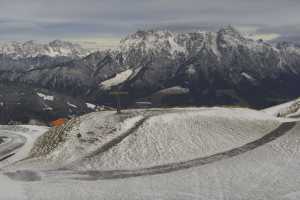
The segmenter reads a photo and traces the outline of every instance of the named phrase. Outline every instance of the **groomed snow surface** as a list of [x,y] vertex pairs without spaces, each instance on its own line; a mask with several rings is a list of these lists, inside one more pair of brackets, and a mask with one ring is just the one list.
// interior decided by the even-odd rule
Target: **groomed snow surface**
[[[282,126],[282,120],[263,112],[238,108],[178,108],[170,109],[126,110],[120,116],[110,111],[90,113],[75,120],[70,127],[65,127],[60,134],[62,138],[58,145],[45,155],[36,155],[32,158],[4,166],[0,175],[0,197],[4,199],[92,199],[208,199],[300,199],[300,181],[298,180],[300,163],[300,145],[299,125],[295,122],[295,127],[284,129],[282,134],[266,143],[257,142],[257,147],[234,156],[220,154],[224,152],[239,148],[252,142],[257,141],[278,129]],[[217,159],[206,164],[202,163],[179,170],[171,170],[167,173],[155,174],[146,174],[136,177],[118,177],[118,173],[141,171],[158,168],[162,165],[175,166],[190,160],[212,156],[220,153]],[[43,143],[36,143],[34,149],[43,149]],[[43,141],[49,133],[45,133],[38,141]]]
[[12,153],[16,153],[11,157],[1,162],[0,163],[0,169],[4,166],[6,166],[15,162],[21,160],[25,158],[29,155],[30,151],[33,148],[35,140],[43,134],[48,130],[48,127],[40,126],[23,125],[21,126],[12,126],[0,125],[0,134],[5,134],[9,141],[11,135],[17,135],[25,139],[26,140],[25,144],[15,151]]
[[75,165],[75,167],[83,170],[88,169],[95,170],[93,169],[104,170],[141,168],[185,161],[218,153],[240,146],[262,137],[277,127],[279,122],[271,118],[265,118],[252,111],[237,110],[237,109],[231,111],[230,116],[224,113],[224,109],[207,109],[209,110],[195,111],[174,110],[170,113],[155,115],[146,120],[134,133],[125,138],[122,142],[105,152],[86,159],[79,165]]
[[282,104],[265,109],[262,111],[264,112],[271,115],[279,117],[291,117],[291,118],[295,117],[300,116],[300,99],[298,99],[293,101],[292,101]]

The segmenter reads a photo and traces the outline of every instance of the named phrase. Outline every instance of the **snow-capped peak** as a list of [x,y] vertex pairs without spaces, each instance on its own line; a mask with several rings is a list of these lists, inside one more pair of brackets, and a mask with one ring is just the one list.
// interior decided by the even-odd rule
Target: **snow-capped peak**
[[235,28],[233,26],[229,25],[227,26],[226,26],[220,29],[218,32],[219,35],[229,35],[233,37],[242,38],[243,38],[242,34]]
[[163,52],[161,51],[169,52],[172,57],[178,53],[186,53],[186,47],[178,43],[178,34],[167,31],[157,31],[151,30],[149,31],[138,31],[134,34],[130,35],[121,41],[120,50],[123,52],[127,52],[131,50],[129,49],[138,49],[144,54],[151,52]]
[[81,47],[80,45],[58,40],[55,40],[46,44],[35,42],[37,41],[29,40],[31,41],[21,42],[9,42],[1,43],[0,46],[0,54],[6,55],[11,57],[15,59],[22,58],[26,58],[42,56],[59,57],[59,56],[74,57],[82,57],[88,54],[89,52]]
[[120,51],[126,54],[127,53],[132,51],[136,52],[140,52],[142,56],[151,53],[158,55],[168,55],[173,57],[179,54],[179,53],[185,55],[192,54],[196,54],[200,51],[204,49],[215,55],[218,60],[222,56],[220,52],[220,48],[235,47],[242,45],[249,46],[249,48],[260,48],[261,44],[254,44],[253,45],[254,41],[250,41],[243,36],[238,30],[231,26],[227,26],[216,32],[201,31],[190,33],[176,33],[168,31],[155,30],[145,31],[139,31],[126,37],[125,39],[121,40]]
[[245,44],[247,43],[247,39],[237,30],[233,27],[229,25],[219,30],[217,34],[218,36],[218,42],[221,47],[232,46],[236,46],[239,44]]

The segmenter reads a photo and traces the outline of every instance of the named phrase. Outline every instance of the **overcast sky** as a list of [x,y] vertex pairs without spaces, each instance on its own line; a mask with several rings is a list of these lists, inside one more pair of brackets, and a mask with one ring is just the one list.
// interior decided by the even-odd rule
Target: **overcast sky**
[[231,24],[245,29],[254,30],[264,33],[278,33],[284,35],[298,35],[300,32],[300,0],[0,0],[0,40],[23,40],[32,39],[39,40],[58,39],[56,38],[69,39],[114,38],[118,38],[123,36],[138,29],[162,28],[166,28],[178,31],[182,31],[199,29],[209,29],[213,30],[224,25]]

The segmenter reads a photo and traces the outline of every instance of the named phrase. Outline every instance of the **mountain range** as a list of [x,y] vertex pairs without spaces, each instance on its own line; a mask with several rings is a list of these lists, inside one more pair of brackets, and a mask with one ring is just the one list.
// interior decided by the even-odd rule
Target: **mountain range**
[[[261,40],[255,41],[244,36],[231,26],[227,26],[216,32],[208,32],[176,33],[168,31],[151,30],[147,31],[140,30],[122,39],[117,49],[91,53],[89,54],[78,45],[73,45],[67,42],[55,41],[45,45],[36,44],[32,41],[22,44],[18,43],[0,46],[0,82],[4,85],[12,85],[19,84],[28,88],[27,92],[32,93],[37,88],[82,102],[90,102],[94,104],[114,106],[115,102],[114,97],[110,95],[112,91],[125,91],[129,94],[122,97],[122,105],[132,107],[138,102],[151,102],[153,106],[228,105],[238,105],[256,108],[261,108],[269,106],[298,97],[300,93],[298,86],[300,82],[300,48],[290,43],[281,42],[276,44],[270,44]],[[5,95],[0,91],[0,102],[6,102]],[[62,116],[67,116],[71,113],[63,112]],[[49,111],[41,110],[39,112],[45,114]],[[54,119],[56,112],[52,111]],[[79,106],[80,110],[86,110]]]
[[42,56],[57,57],[70,57],[75,58],[82,57],[88,54],[90,52],[89,51],[81,47],[80,45],[69,42],[59,40],[55,40],[48,43],[39,43],[35,41],[31,40],[32,41],[20,42],[6,42],[0,43],[0,54],[8,56],[15,59],[28,58],[38,57]]

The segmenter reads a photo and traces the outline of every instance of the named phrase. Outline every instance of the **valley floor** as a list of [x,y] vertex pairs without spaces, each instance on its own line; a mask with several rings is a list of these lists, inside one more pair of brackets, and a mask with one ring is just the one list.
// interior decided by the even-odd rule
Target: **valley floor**
[[[46,133],[35,144],[34,141],[48,129],[40,127],[20,127],[10,130],[6,127],[0,127],[0,133],[14,141],[13,135],[18,135],[26,139],[25,144],[18,150],[13,148],[11,152],[15,154],[0,163],[0,199],[28,200],[43,199],[85,199],[89,200],[100,199],[146,199],[201,199],[206,200],[231,199],[300,199],[300,193],[300,124],[296,118],[292,119],[276,118],[265,113],[248,109],[230,108],[191,108],[181,109],[170,109],[130,110],[119,116],[111,112],[102,112],[88,114],[69,124],[70,127],[61,133],[64,138],[58,145],[54,144],[44,149],[43,142],[52,137],[52,134]],[[2,146],[8,144],[9,139],[0,145],[0,151]],[[35,157],[30,154],[32,147],[35,151]],[[36,155],[39,151],[47,154]],[[9,130],[11,135],[5,133]]]

